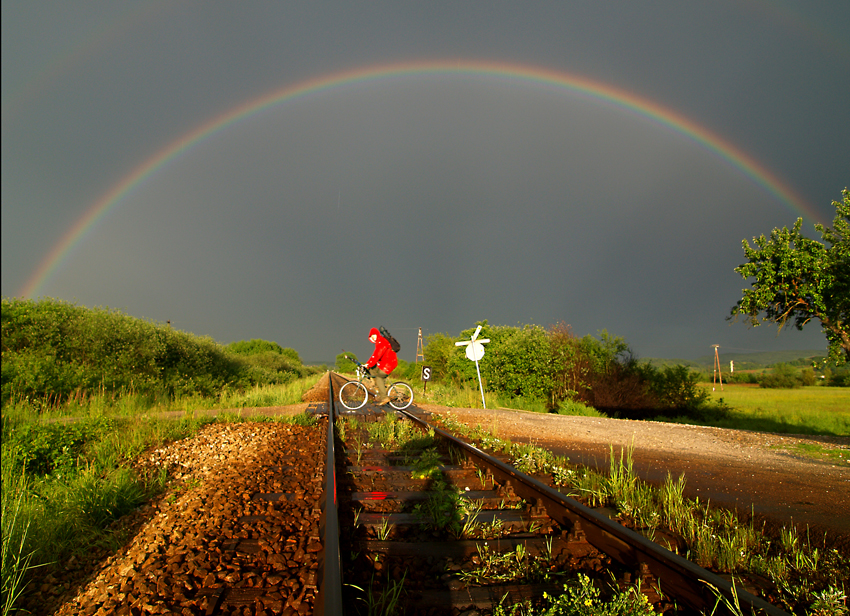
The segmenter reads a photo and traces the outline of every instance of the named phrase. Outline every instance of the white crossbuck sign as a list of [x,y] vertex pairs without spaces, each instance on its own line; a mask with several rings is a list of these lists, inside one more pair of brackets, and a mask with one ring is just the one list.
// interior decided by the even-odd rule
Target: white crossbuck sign
[[483,344],[490,342],[490,339],[477,339],[477,338],[483,326],[479,325],[469,341],[462,341],[454,343],[457,346],[466,346],[465,353],[467,358],[475,362],[482,398],[482,405],[486,410],[486,403],[484,397],[483,384],[482,384],[478,362],[484,355],[484,349]]

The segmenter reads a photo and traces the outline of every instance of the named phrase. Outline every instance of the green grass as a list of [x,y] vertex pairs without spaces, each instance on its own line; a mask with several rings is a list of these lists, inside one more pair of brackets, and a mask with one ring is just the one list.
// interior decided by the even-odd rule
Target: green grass
[[744,385],[724,385],[723,390],[710,391],[711,400],[714,404],[727,407],[726,416],[715,421],[709,420],[701,423],[718,427],[793,434],[809,434],[850,436],[850,388],[814,386],[795,389],[770,389]]
[[[480,388],[467,385],[457,386],[450,384],[435,382],[430,382],[425,390],[421,384],[410,380],[409,384],[414,388],[414,402],[439,405],[456,408],[482,408],[482,397]],[[491,409],[523,410],[542,413],[548,412],[544,401],[520,397],[506,397],[485,390],[484,397],[486,408]]]
[[826,448],[817,444],[803,443],[798,443],[788,446],[775,446],[775,448],[780,448],[801,456],[817,460],[831,462],[835,464],[845,464],[850,463],[850,448],[838,448],[840,449]]
[[[839,614],[847,613],[829,608],[830,602],[844,594],[850,585],[850,559],[818,538],[800,535],[793,527],[783,529],[780,537],[767,537],[752,519],[745,521],[732,511],[710,507],[709,503],[684,498],[685,478],[669,476],[659,489],[643,482],[634,474],[630,448],[616,455],[611,447],[610,469],[607,475],[582,467],[573,467],[564,459],[533,445],[512,443],[495,437],[480,427],[469,428],[453,419],[444,417],[441,421],[448,430],[475,439],[484,450],[508,454],[514,466],[521,472],[551,474],[552,482],[569,496],[581,499],[593,507],[612,508],[621,520],[633,524],[637,531],[653,540],[658,530],[668,530],[681,537],[687,546],[683,555],[699,565],[723,574],[737,576],[751,573],[768,579],[776,585],[778,596],[792,613]],[[814,611],[814,606],[827,606],[821,611]]]
[[70,400],[58,405],[41,407],[19,398],[5,404],[2,410],[3,420],[13,425],[36,422],[43,423],[55,421],[93,417],[124,418],[135,418],[143,416],[155,416],[160,413],[181,412],[191,417],[198,411],[221,410],[233,410],[293,405],[300,403],[304,393],[314,386],[323,375],[313,374],[285,384],[271,385],[256,385],[241,391],[228,391],[214,397],[205,397],[196,395],[179,397],[175,399],[154,400],[147,396],[135,395],[116,396],[107,392]]
[[[88,398],[89,406],[75,399],[53,408],[36,408],[24,401],[4,405],[2,412],[2,566],[3,614],[13,613],[15,601],[32,568],[62,561],[75,553],[100,549],[109,552],[118,549],[127,539],[111,524],[166,489],[166,472],[142,474],[132,469],[131,463],[145,450],[190,436],[208,423],[243,421],[239,408],[290,405],[301,401],[301,396],[321,377],[313,375],[288,384],[253,387],[242,394],[210,399],[194,396],[154,405],[145,397],[114,398],[108,394]],[[309,424],[313,419],[302,414],[282,417],[251,416],[250,421],[281,421]],[[176,419],[160,419],[159,412],[181,411]],[[219,409],[218,414],[194,412]]]

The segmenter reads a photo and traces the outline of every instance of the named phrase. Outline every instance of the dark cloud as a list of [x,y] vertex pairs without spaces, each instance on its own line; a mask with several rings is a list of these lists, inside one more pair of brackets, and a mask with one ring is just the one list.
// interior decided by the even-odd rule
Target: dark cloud
[[[641,356],[697,357],[716,344],[735,349],[824,348],[817,326],[800,333],[727,324],[724,318],[745,284],[732,270],[743,258],[740,241],[793,222],[798,213],[716,152],[673,128],[587,96],[494,77],[433,75],[377,80],[320,91],[241,119],[192,146],[140,183],[84,236],[37,292],[90,305],[107,305],[223,341],[260,337],[294,347],[308,360],[331,361],[341,348],[363,351],[367,329],[378,322],[391,328],[413,360],[416,331],[455,333],[481,319],[506,325],[570,323],[579,335],[606,330],[625,337]],[[797,191],[824,223],[832,220],[831,203],[848,183],[850,47],[839,36],[850,21],[850,8],[840,4],[791,8],[752,3],[451,4],[357,3],[226,5],[32,2],[3,5],[2,295],[18,295],[48,253],[99,198],[169,144],[240,104],[303,80],[380,63],[449,59],[513,63],[580,75],[669,108],[735,146]]]

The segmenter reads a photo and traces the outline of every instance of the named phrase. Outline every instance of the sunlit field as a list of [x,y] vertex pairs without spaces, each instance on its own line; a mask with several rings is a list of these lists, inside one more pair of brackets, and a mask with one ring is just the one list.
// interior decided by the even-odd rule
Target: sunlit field
[[791,389],[769,389],[747,384],[717,385],[712,392],[712,385],[708,383],[707,388],[714,403],[724,405],[729,408],[728,416],[711,424],[721,427],[790,433],[850,436],[850,388],[813,386]]

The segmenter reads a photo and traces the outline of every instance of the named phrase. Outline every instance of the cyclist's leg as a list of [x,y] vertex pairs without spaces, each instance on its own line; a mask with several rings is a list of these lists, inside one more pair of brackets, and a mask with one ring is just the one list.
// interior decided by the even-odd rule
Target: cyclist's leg
[[386,378],[388,375],[377,367],[371,368],[372,377],[378,392],[378,397],[379,403],[386,400],[387,396]]

